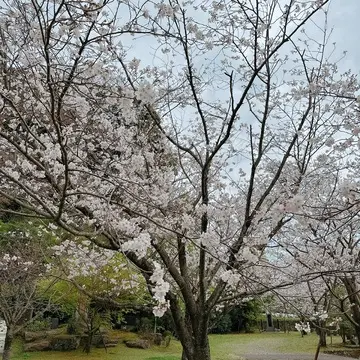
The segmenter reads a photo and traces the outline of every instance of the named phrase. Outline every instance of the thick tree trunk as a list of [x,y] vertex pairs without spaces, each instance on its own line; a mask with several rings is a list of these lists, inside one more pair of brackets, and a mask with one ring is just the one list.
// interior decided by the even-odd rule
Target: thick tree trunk
[[182,356],[181,360],[188,360],[188,359],[184,350],[183,348],[182,355]]
[[192,330],[192,340],[189,345],[188,341],[184,345],[181,338],[179,339],[182,343],[184,348],[182,358],[182,360],[211,360],[210,350],[208,337],[207,330],[208,330],[207,325],[207,320],[205,315],[201,322],[201,319],[199,322],[201,326],[194,332]]
[[202,312],[199,306],[196,316],[190,316],[188,311],[183,312],[180,307],[177,298],[169,293],[170,307],[176,329],[177,335],[183,347],[182,360],[211,360],[209,343],[208,338],[208,311],[203,310]]
[[184,348],[182,354],[182,360],[211,360],[210,349],[207,336],[206,334],[206,339],[202,338],[194,339],[194,345],[193,343],[191,354],[187,355],[187,354]]
[[193,360],[211,360],[210,349],[208,343],[207,345],[198,347],[195,350],[195,355]]
[[12,346],[13,340],[13,333],[11,329],[9,328],[8,328],[6,333],[4,347],[2,356],[2,360],[10,360]]

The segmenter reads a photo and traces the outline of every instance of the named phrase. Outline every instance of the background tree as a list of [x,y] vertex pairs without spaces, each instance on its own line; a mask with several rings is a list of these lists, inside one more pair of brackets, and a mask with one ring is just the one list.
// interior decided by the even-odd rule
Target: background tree
[[[52,277],[60,280],[48,295],[59,299],[57,305],[71,316],[70,327],[80,335],[86,335],[86,341],[84,347],[85,352],[90,353],[94,335],[102,335],[101,327],[111,327],[111,316],[114,315],[118,318],[128,312],[149,308],[152,302],[146,289],[146,285],[137,269],[128,264],[123,255],[110,250],[105,251],[87,240],[71,237],[71,240],[58,240],[59,244],[52,247],[54,253],[49,269]],[[57,296],[65,292],[70,295],[66,297]]]
[[28,325],[40,317],[51,305],[51,297],[44,303],[44,295],[51,287],[53,282],[48,283],[46,287],[39,288],[39,281],[45,276],[46,268],[45,269],[46,260],[44,250],[43,242],[31,233],[32,228],[30,226],[20,227],[19,223],[0,223],[0,315],[4,318],[7,328],[3,353],[2,358],[6,360],[10,359],[11,349],[14,337],[18,334]]
[[[323,291],[329,296],[334,299],[340,313],[347,317],[351,324],[353,325],[356,336],[360,336],[358,324],[359,318],[359,301],[358,297],[359,289],[359,285],[356,274],[359,272],[359,258],[358,217],[349,214],[345,209],[339,216],[325,219],[320,222],[315,222],[312,220],[304,227],[299,225],[296,230],[297,234],[297,240],[293,241],[291,233],[287,231],[287,238],[283,244],[286,248],[286,251],[291,254],[306,272],[311,268],[314,273],[323,274],[321,279]],[[316,301],[313,301],[315,306]]]

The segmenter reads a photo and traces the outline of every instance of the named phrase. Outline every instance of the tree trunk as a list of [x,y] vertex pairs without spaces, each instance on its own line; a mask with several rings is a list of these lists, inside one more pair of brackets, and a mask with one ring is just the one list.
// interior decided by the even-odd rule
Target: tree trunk
[[195,350],[195,355],[193,359],[191,360],[211,360],[210,349],[208,342],[208,339],[207,341],[207,345],[197,347]]
[[354,276],[344,277],[342,280],[344,284],[347,291],[349,300],[352,305],[351,307],[352,321],[357,338],[357,342],[359,345],[360,341],[360,300],[358,292],[358,288],[356,280]]
[[92,334],[88,334],[86,337],[83,349],[83,352],[87,353],[85,354],[90,354],[91,350],[92,342],[93,337]]
[[318,360],[319,352],[320,354],[321,343],[321,339],[319,336],[319,341],[317,347],[314,358],[314,360]]
[[325,347],[327,346],[326,339],[326,329],[320,328],[319,331],[319,341],[320,347]]
[[202,312],[199,306],[196,316],[190,316],[188,311],[182,311],[179,305],[177,298],[171,294],[168,294],[170,299],[170,308],[176,329],[177,335],[183,347],[182,356],[182,360],[211,360],[209,343],[208,338],[208,316],[209,312],[204,310]]
[[356,333],[357,340],[356,344],[359,345],[360,343],[360,327],[358,326],[354,326],[355,330],[355,335]]
[[10,360],[12,344],[13,342],[13,331],[9,328],[7,328],[7,330],[5,338],[4,348],[2,356],[2,360]]
[[318,320],[317,322],[314,322],[314,324],[316,328],[316,332],[319,337],[319,341],[320,347],[325,347],[327,346],[326,337],[327,333],[326,326],[326,321],[322,320]]
[[187,355],[185,349],[183,348],[181,360],[211,360],[210,349],[207,336],[206,334],[206,339],[194,339],[194,346],[192,346],[192,352],[193,353],[188,356]]
[[188,359],[184,350],[183,348],[182,353],[182,355],[181,360],[188,360]]

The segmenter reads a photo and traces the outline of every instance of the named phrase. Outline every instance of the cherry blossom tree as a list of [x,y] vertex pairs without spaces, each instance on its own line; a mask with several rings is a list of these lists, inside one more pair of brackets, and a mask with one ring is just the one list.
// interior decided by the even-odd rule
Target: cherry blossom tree
[[[39,281],[45,277],[45,264],[44,249],[40,241],[33,237],[34,233],[15,224],[8,224],[0,223],[0,315],[4,319],[7,328],[2,359],[6,360],[10,359],[12,345],[14,337],[23,331],[24,327],[40,317],[51,305],[51,296],[46,303],[43,297],[55,282],[51,280],[46,287],[39,288]],[[34,310],[36,314],[32,316]]]
[[[354,327],[355,333],[360,337],[359,328],[359,283],[357,280],[357,274],[360,270],[359,257],[359,238],[358,234],[359,222],[358,216],[354,217],[346,211],[342,210],[339,216],[320,222],[311,221],[308,225],[308,231],[301,227],[302,233],[298,235],[298,240],[291,245],[287,243],[287,251],[292,254],[301,265],[307,269],[311,269],[315,273],[323,274],[323,284],[327,287],[327,291],[333,298],[337,299],[337,304],[340,313],[346,316],[346,317]],[[342,288],[345,291],[338,291]]]
[[334,301],[334,297],[331,292],[335,291],[336,279],[334,285],[334,278],[315,277],[314,279],[298,283],[293,284],[276,292],[277,301],[294,314],[297,314],[302,321],[299,324],[298,332],[302,325],[311,324],[311,327],[314,328],[319,336],[319,347],[327,347],[326,338],[326,334],[328,330],[328,325],[341,315],[340,310],[334,311]]
[[[339,314],[344,315],[354,327],[355,333],[359,336],[358,322],[359,314],[358,300],[359,284],[357,280],[357,274],[360,270],[359,263],[359,238],[358,234],[359,222],[357,192],[354,186],[356,176],[352,168],[356,163],[356,156],[353,152],[352,146],[354,139],[349,140],[347,132],[337,133],[337,140],[332,140],[328,143],[329,149],[325,151],[324,172],[317,188],[319,192],[314,196],[309,196],[293,213],[293,220],[285,225],[278,233],[274,248],[283,254],[284,261],[282,265],[295,261],[298,277],[311,271],[314,276],[321,273],[322,287],[327,287],[327,293],[334,299],[333,304],[338,307]],[[348,113],[344,115],[345,121],[344,128],[354,127],[356,122],[350,123],[351,114],[356,114],[358,105],[356,103],[348,109]],[[353,133],[352,138],[357,134]]]
[[1,82],[0,179],[0,195],[19,205],[20,210],[8,209],[12,213],[35,214],[78,236],[84,237],[101,248],[121,252],[142,274],[155,301],[154,314],[160,316],[170,308],[183,349],[183,360],[210,360],[207,332],[210,313],[217,304],[284,286],[293,281],[266,256],[266,248],[282,227],[293,220],[293,215],[317,190],[319,179],[326,171],[323,149],[332,141],[348,110],[356,102],[357,80],[350,72],[341,74],[327,47],[329,36],[326,24],[320,34],[311,27],[310,18],[320,22],[326,17],[328,0],[298,1],[257,0],[217,1],[207,4],[197,1],[142,2],[80,1],[63,0],[57,1],[15,0],[4,4],[1,10]]

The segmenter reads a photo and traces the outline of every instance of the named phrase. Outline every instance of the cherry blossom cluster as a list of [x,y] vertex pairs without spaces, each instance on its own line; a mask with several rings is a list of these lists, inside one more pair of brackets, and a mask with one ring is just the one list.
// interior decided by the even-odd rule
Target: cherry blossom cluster
[[86,240],[79,242],[70,240],[66,240],[57,245],[53,246],[54,254],[59,257],[65,257],[68,271],[69,271],[68,276],[70,279],[75,277],[97,275],[101,268],[108,265],[110,260],[117,254],[112,251],[101,251],[92,245],[90,241]]
[[[78,284],[83,282],[82,287],[93,294],[108,295],[116,298],[121,294],[135,290],[139,287],[140,280],[139,275],[134,269],[129,269],[126,263],[119,253],[110,250],[104,251],[87,240],[81,240],[76,239],[72,240],[66,240],[57,245],[52,248],[54,252],[54,262],[48,265],[48,270],[52,270],[56,274],[61,270],[59,276],[63,277]],[[95,281],[96,288],[92,285]]]
[[300,322],[295,324],[295,328],[298,332],[302,333],[303,332],[310,333],[311,331],[310,325],[309,322]]
[[35,264],[31,261],[27,261],[18,256],[5,253],[1,259],[0,257],[0,270],[4,272],[6,271],[10,271],[11,269],[15,267],[25,272],[29,271],[29,268],[31,271],[31,266]]
[[153,311],[154,315],[158,317],[162,317],[169,307],[169,303],[166,299],[166,295],[170,288],[170,284],[164,280],[164,271],[158,263],[154,263],[155,268],[151,277],[150,276],[150,280],[154,285],[152,289],[154,300],[156,301],[156,305],[153,307]]

